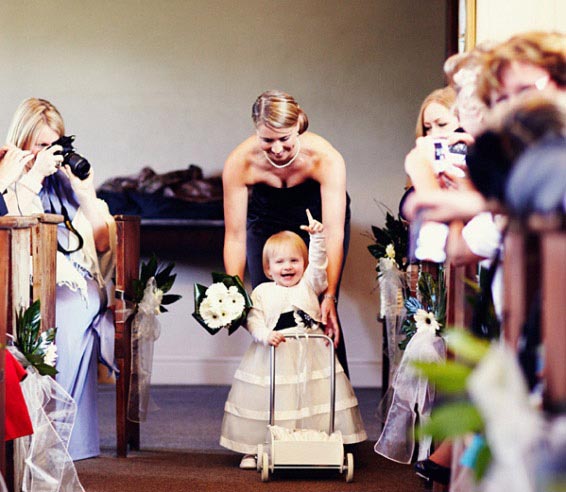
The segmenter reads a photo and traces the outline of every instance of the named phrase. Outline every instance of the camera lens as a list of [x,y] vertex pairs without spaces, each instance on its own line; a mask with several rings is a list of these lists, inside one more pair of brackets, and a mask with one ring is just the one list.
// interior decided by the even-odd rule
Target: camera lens
[[83,157],[79,154],[72,152],[66,155],[64,160],[64,164],[68,164],[71,168],[71,172],[81,180],[85,180],[88,176],[90,172],[91,167],[89,162]]

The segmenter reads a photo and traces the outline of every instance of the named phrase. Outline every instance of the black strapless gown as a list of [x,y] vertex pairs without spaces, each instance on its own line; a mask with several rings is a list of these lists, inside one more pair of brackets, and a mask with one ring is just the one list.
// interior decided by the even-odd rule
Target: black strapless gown
[[[272,235],[283,230],[290,230],[301,236],[307,245],[309,244],[309,234],[299,228],[307,224],[306,209],[310,210],[315,219],[322,220],[322,210],[320,185],[317,181],[309,179],[293,187],[283,188],[275,188],[263,183],[259,183],[253,186],[248,205],[247,226],[247,264],[253,289],[261,283],[269,281],[263,272],[262,257],[263,246],[268,238]],[[337,288],[337,296],[339,292],[341,276],[348,250],[350,237],[350,198],[347,194],[346,215],[344,230],[344,257],[341,274]],[[348,373],[344,338],[342,335],[337,352],[337,356],[347,375]]]

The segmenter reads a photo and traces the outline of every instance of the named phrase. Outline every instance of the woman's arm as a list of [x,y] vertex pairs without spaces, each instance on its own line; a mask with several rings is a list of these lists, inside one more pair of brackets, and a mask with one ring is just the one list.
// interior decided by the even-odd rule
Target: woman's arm
[[323,154],[320,169],[317,178],[321,186],[322,220],[325,228],[326,244],[328,263],[327,273],[328,279],[328,287],[321,305],[322,322],[326,325],[326,334],[334,339],[335,346],[338,346],[340,334],[336,310],[336,292],[341,273],[344,254],[343,248],[346,202],[346,171],[344,159],[339,152],[327,144],[330,148]]
[[94,186],[92,168],[88,177],[84,181],[75,176],[68,165],[61,168],[70,181],[72,187],[84,215],[91,225],[96,249],[98,253],[103,253],[109,250],[111,244],[110,240],[109,225],[114,219],[99,203]]
[[225,164],[222,176],[224,209],[225,233],[223,256],[226,273],[230,275],[238,275],[243,282],[246,263],[246,223],[248,196],[248,191],[244,176],[244,167],[242,163],[243,156],[236,149],[228,158]]

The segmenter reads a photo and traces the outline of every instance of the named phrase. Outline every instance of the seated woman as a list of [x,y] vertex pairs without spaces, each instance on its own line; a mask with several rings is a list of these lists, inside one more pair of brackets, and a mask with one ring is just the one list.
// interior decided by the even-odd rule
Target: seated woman
[[68,452],[75,461],[100,454],[99,443],[97,403],[97,364],[99,356],[110,368],[113,364],[113,321],[107,307],[106,283],[113,272],[114,260],[114,221],[105,203],[96,197],[92,170],[84,180],[74,175],[69,165],[63,163],[60,145],[51,145],[65,134],[63,119],[57,109],[46,100],[31,98],[22,102],[14,115],[8,134],[8,143],[31,153],[33,157],[29,162],[22,178],[8,188],[5,198],[10,215],[26,215],[45,212],[64,215],[65,221],[58,228],[57,287],[56,324],[57,328],[56,343],[59,355],[57,363],[57,380],[77,403],[77,413]]

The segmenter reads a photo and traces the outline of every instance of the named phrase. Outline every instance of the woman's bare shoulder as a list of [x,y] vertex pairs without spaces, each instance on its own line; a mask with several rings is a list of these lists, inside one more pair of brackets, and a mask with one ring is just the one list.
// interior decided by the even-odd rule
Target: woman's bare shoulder
[[223,173],[224,176],[228,175],[231,177],[237,176],[244,180],[255,158],[256,151],[255,142],[255,138],[252,136],[240,143],[228,156],[225,162]]
[[329,165],[332,166],[343,166],[344,162],[343,158],[339,151],[327,140],[320,135],[310,132],[305,132],[301,137],[305,151],[310,152],[315,160],[321,165],[325,167]]

